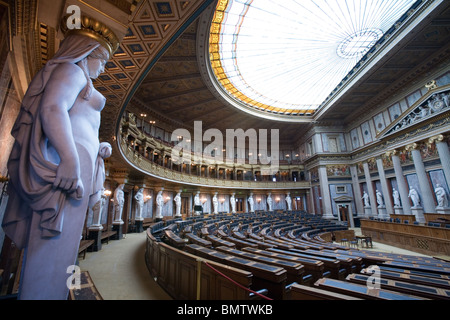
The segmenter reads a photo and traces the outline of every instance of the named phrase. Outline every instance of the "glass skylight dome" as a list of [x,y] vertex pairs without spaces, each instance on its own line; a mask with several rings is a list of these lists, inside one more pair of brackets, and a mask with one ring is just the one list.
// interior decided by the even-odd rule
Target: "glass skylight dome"
[[235,99],[253,108],[284,114],[313,114],[331,92],[377,42],[418,0],[285,0],[281,1],[265,0],[223,0],[218,2],[210,31],[209,51],[211,67],[216,78],[224,90]]

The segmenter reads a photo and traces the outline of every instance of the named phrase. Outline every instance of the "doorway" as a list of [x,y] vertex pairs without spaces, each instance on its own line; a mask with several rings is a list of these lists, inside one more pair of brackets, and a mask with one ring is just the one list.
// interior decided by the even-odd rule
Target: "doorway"
[[339,212],[340,220],[344,222],[347,222],[349,220],[348,217],[348,209],[347,205],[339,205]]
[[181,200],[181,206],[180,213],[184,216],[188,216],[189,210],[189,197],[183,197],[182,195]]

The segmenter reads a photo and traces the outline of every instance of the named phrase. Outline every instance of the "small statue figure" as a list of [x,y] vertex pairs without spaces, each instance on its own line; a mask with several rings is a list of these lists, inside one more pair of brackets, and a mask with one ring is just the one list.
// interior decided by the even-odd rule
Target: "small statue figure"
[[248,200],[249,205],[250,209],[249,213],[250,212],[254,212],[254,204],[253,193],[250,193]]
[[408,197],[411,198],[411,199],[413,203],[413,208],[417,208],[420,207],[420,198],[418,193],[415,189],[411,187],[409,192]]
[[401,207],[401,205],[399,193],[394,187],[393,189],[393,193],[394,207]]
[[363,195],[362,199],[364,200],[364,207],[370,207],[370,203],[369,196],[366,192],[367,191],[363,191]]
[[142,214],[144,203],[144,199],[143,188],[140,188],[134,197],[134,198],[136,201],[136,213],[135,220],[138,221],[142,221],[143,219]]
[[445,189],[439,184],[436,184],[435,193],[438,204],[438,207],[443,208],[448,207],[448,201]]

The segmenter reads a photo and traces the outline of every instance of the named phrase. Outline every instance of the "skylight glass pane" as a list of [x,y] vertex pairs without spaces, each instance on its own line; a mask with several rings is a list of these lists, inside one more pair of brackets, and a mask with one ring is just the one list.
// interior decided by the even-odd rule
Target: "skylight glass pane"
[[231,0],[219,2],[217,9],[222,6],[223,16],[216,13],[214,22],[220,21],[220,31],[217,38],[210,38],[210,44],[218,44],[220,66],[233,87],[238,90],[246,103],[253,105],[263,103],[263,109],[274,108],[277,112],[301,110],[310,112],[318,108],[329,94],[368,51],[417,0],[285,0],[281,1],[265,0]]

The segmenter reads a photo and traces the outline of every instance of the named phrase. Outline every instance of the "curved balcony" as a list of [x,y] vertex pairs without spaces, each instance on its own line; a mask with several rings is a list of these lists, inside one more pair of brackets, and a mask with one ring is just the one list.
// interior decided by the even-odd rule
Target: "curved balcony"
[[296,164],[289,164],[283,163],[279,164],[279,171],[270,176],[262,175],[263,165],[259,164],[252,165],[248,164],[234,164],[214,162],[214,158],[204,159],[207,164],[197,165],[184,164],[180,165],[172,163],[170,155],[173,147],[170,143],[146,134],[131,121],[124,120],[119,143],[121,153],[128,162],[136,169],[150,176],[172,182],[199,186],[241,189],[310,189],[310,181],[302,180],[303,175],[298,174],[298,179],[296,173],[302,173],[303,166]]

